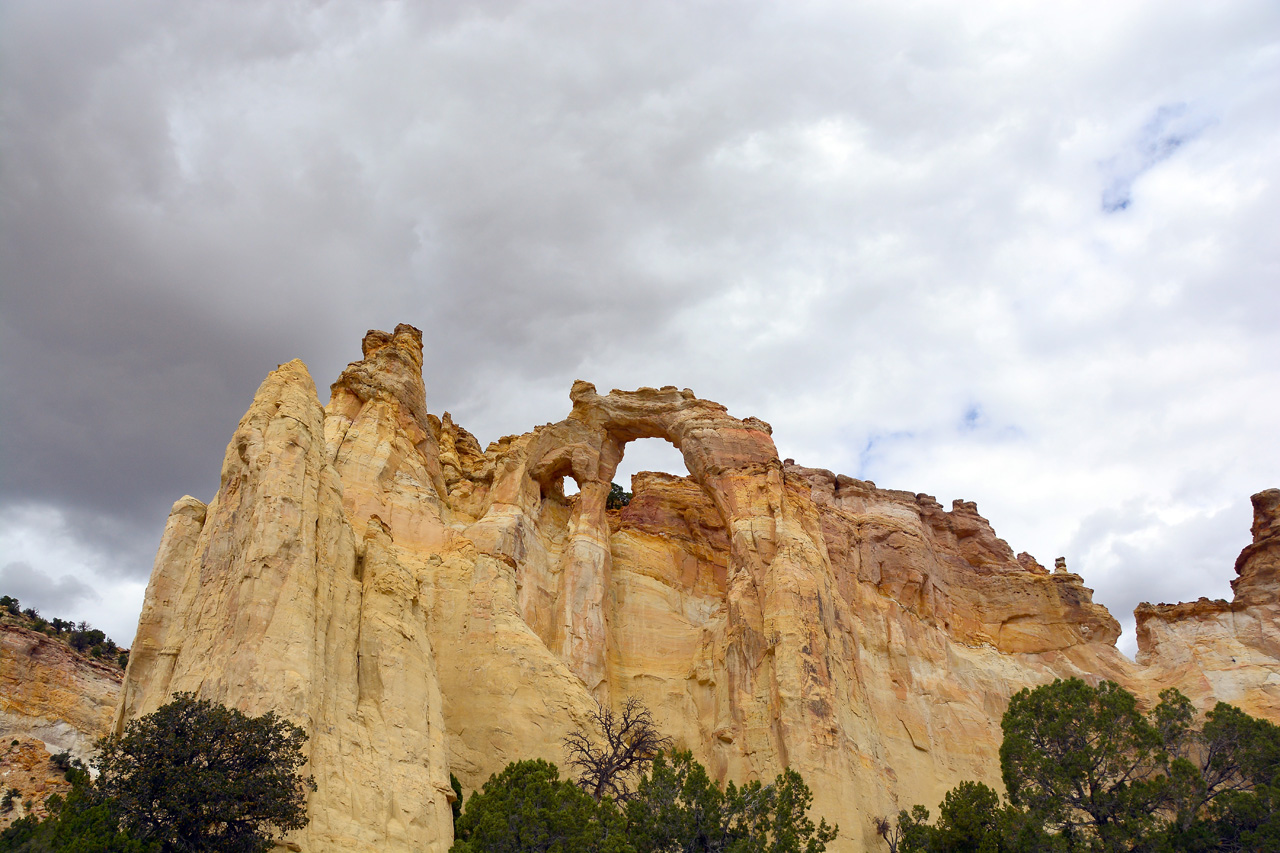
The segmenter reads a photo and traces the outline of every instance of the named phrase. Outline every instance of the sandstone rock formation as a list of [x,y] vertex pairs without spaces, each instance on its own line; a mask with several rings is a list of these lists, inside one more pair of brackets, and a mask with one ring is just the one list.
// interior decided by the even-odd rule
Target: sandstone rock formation
[[52,754],[64,752],[84,762],[92,756],[95,742],[110,731],[114,711],[119,699],[123,673],[115,667],[78,654],[65,643],[18,624],[4,624],[0,626],[0,791],[17,790],[17,805],[7,813],[0,813],[0,830],[26,813],[25,803],[32,802],[32,813],[43,817],[46,796],[68,790],[63,771],[50,762]]
[[219,493],[207,507],[188,497],[175,504],[164,534],[135,640],[117,722],[155,710],[173,692],[190,691],[256,715],[272,709],[302,725],[309,734],[310,772],[317,782],[308,826],[292,840],[305,851],[444,849],[451,834],[448,771],[441,703],[415,574],[399,564],[386,527],[373,517],[355,528],[344,515],[343,491],[325,435],[325,415],[305,367],[296,360],[271,373],[240,424],[224,458]]
[[[562,736],[587,722],[592,704],[640,696],[665,732],[722,778],[772,777],[783,765],[798,768],[815,792],[815,811],[843,827],[837,850],[879,849],[868,818],[917,803],[934,804],[962,778],[998,784],[999,719],[1012,692],[1062,676],[1115,679],[1149,700],[1164,686],[1179,685],[1203,705],[1222,697],[1277,719],[1280,667],[1276,638],[1277,500],[1262,496],[1254,544],[1242,557],[1235,603],[1140,610],[1143,658],[1135,665],[1116,651],[1117,624],[1074,573],[1049,571],[1000,540],[970,502],[944,509],[933,499],[781,461],[767,425],[673,387],[601,394],[589,383],[575,382],[567,418],[482,447],[448,416],[427,413],[420,331],[403,325],[365,336],[362,359],[342,372],[323,410],[304,365],[291,361],[267,377],[228,448],[218,494],[207,507],[190,497],[176,503],[161,543],[127,674],[116,725],[161,705],[172,691],[191,690],[255,713],[272,708],[305,726],[318,789],[310,801],[311,826],[290,839],[301,850],[446,850],[451,839],[449,771],[470,791],[511,760],[537,756],[559,762]],[[609,511],[605,500],[628,441],[662,437],[680,449],[690,476],[638,475],[628,507]],[[566,498],[565,477],[581,490]]]
[[15,625],[0,625],[0,742],[7,744],[14,738],[41,741],[50,753],[66,751],[76,758],[87,760],[93,752],[94,742],[109,732],[114,710],[119,698],[123,674],[115,667],[79,655],[67,645],[36,631]]

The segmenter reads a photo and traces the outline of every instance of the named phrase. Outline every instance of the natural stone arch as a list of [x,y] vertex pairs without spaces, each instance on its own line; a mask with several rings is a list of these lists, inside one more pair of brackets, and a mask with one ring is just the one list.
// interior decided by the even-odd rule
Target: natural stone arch
[[755,508],[736,498],[725,477],[776,472],[776,488],[781,488],[781,464],[772,441],[770,425],[756,418],[739,419],[731,416],[722,404],[699,399],[691,390],[666,386],[660,389],[642,388],[632,392],[614,391],[601,396],[590,382],[575,381],[570,394],[574,405],[569,417],[551,429],[573,425],[599,441],[595,475],[597,482],[611,483],[626,444],[640,438],[661,438],[671,443],[681,454],[690,477],[702,487],[717,506],[727,527],[735,519],[756,514]]
[[[563,421],[537,429],[528,447],[524,471],[537,486],[539,499],[555,492],[556,481],[571,475],[581,487],[570,523],[570,540],[561,555],[557,612],[551,647],[598,699],[608,685],[609,608],[607,602],[611,581],[610,533],[605,502],[626,444],[645,437],[667,440],[680,452],[690,477],[712,501],[731,540],[731,572],[743,571],[736,597],[758,611],[756,582],[776,551],[776,517],[782,507],[782,469],[767,423],[754,418],[742,420],[730,416],[724,406],[697,398],[692,391],[671,386],[600,395],[592,384],[578,380],[571,389],[572,411]],[[753,667],[765,648],[755,630],[746,643],[745,654]]]
[[573,479],[581,491],[584,483],[596,476],[598,453],[594,448],[584,444],[574,444],[556,448],[542,457],[537,466],[530,466],[529,474],[538,484],[543,498],[558,491],[563,494],[562,487],[558,489],[557,484],[567,477]]

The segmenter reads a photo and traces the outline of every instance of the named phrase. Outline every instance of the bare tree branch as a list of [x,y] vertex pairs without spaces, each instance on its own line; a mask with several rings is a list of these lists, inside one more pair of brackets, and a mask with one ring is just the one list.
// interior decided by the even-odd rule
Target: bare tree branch
[[606,797],[623,803],[634,796],[634,785],[658,752],[671,748],[671,738],[660,735],[646,706],[637,697],[628,697],[618,712],[599,704],[590,716],[600,736],[578,729],[565,738],[563,745],[566,761],[574,774],[578,785],[598,802]]
[[885,840],[889,847],[890,853],[897,853],[903,835],[902,828],[894,823],[888,816],[879,816],[872,819],[875,832]]

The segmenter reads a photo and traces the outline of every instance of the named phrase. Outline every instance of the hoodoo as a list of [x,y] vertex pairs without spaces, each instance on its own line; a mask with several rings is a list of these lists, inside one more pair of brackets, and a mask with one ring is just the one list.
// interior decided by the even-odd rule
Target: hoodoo
[[[149,712],[183,689],[257,714],[272,709],[305,727],[316,789],[309,801],[310,824],[290,841],[308,852],[446,850],[452,840],[450,771],[471,791],[513,759],[540,757],[560,762],[562,737],[588,722],[592,705],[641,698],[663,731],[720,777],[741,781],[796,767],[815,791],[814,812],[842,826],[837,851],[879,849],[869,817],[937,800],[960,780],[977,779],[999,787],[1000,716],[1014,691],[1061,677],[1114,680],[1149,702],[1163,687],[1178,686],[1201,706],[1225,699],[1258,716],[1280,721],[1280,490],[1255,495],[1254,541],[1236,564],[1235,600],[1139,607],[1139,662],[1117,652],[1118,625],[1075,573],[1048,571],[1027,554],[1015,554],[970,502],[952,504],[780,460],[767,424],[673,387],[601,394],[588,382],[574,382],[566,419],[482,447],[450,417],[428,413],[419,330],[404,325],[365,336],[362,359],[342,371],[324,408],[304,364],[293,360],[268,375],[228,446],[217,494],[207,506],[188,496],[175,503],[157,557],[114,725]],[[638,474],[629,506],[610,510],[605,500],[628,441],[663,438],[680,450],[690,475]],[[565,497],[564,478],[576,480],[580,493]]]

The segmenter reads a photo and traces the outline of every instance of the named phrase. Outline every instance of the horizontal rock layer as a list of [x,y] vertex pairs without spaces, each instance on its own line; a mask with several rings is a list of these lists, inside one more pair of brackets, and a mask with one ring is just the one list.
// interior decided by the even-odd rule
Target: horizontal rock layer
[[[446,850],[451,840],[449,771],[472,790],[509,761],[536,756],[560,762],[563,735],[588,723],[592,705],[640,697],[663,729],[722,779],[769,778],[786,765],[800,770],[815,792],[815,812],[843,826],[837,850],[878,849],[868,817],[937,800],[963,778],[998,784],[999,720],[1012,692],[1062,676],[1116,680],[1149,702],[1163,686],[1180,686],[1202,706],[1221,698],[1276,720],[1280,693],[1276,624],[1275,499],[1263,497],[1254,543],[1242,557],[1235,601],[1139,609],[1142,656],[1137,665],[1116,652],[1117,624],[1075,574],[1048,571],[998,538],[971,502],[945,509],[933,499],[779,460],[768,425],[673,387],[601,394],[587,382],[574,383],[567,418],[482,447],[448,416],[429,415],[421,374],[421,333],[406,325],[365,336],[362,359],[342,372],[323,410],[304,365],[292,361],[267,377],[227,450],[219,493],[207,507],[190,497],[176,503],[158,554],[116,724],[157,707],[174,690],[192,690],[254,713],[271,708],[306,726],[317,790],[310,800],[311,825],[290,839],[303,850]],[[605,500],[628,441],[662,437],[680,450],[690,476],[638,475],[628,507],[608,510]],[[565,497],[564,478],[577,482],[579,494]]]

